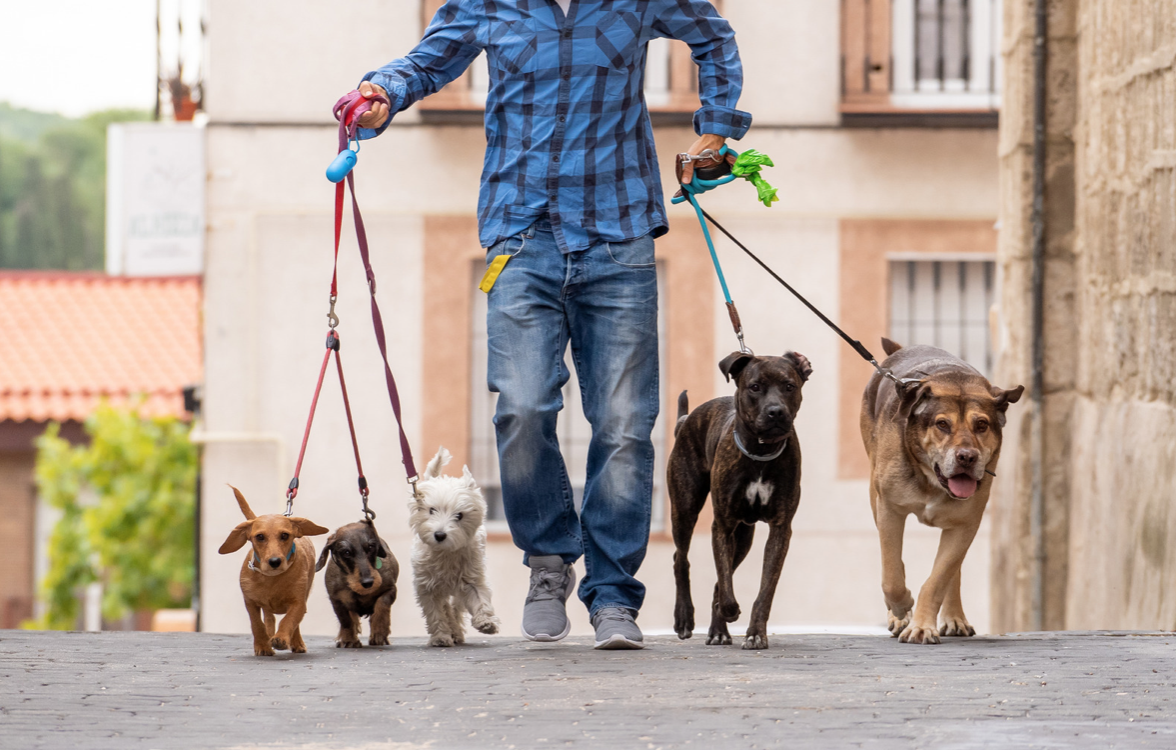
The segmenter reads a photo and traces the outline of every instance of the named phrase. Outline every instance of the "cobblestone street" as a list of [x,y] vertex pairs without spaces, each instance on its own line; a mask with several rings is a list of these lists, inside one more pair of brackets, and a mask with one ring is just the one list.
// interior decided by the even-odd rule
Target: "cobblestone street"
[[338,651],[327,638],[308,638],[309,654],[254,658],[249,637],[203,634],[0,632],[0,748],[37,748],[303,748],[310,750],[503,747],[896,748],[1103,748],[1176,746],[1176,688],[1173,683],[1173,634],[1040,634],[948,640],[939,647],[911,646],[881,636],[775,635],[770,651],[755,652],[657,636],[643,652],[595,652],[585,638],[539,645],[511,637],[487,638],[450,650],[424,648],[422,639],[402,640],[389,647]]

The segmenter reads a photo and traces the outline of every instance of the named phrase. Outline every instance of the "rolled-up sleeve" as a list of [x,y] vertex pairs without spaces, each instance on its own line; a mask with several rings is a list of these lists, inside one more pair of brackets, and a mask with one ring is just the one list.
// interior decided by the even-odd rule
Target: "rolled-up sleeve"
[[727,20],[721,17],[710,2],[703,0],[659,0],[655,5],[655,17],[651,27],[657,35],[687,42],[692,51],[692,58],[699,67],[699,94],[701,106],[694,114],[693,123],[697,135],[713,134],[739,140],[751,126],[752,114],[736,109],[742,88],[742,67],[733,29]]
[[[423,98],[436,92],[462,74],[484,47],[481,24],[470,6],[479,4],[474,0],[448,0],[437,12],[426,30],[421,42],[407,55],[366,74],[362,79],[382,87],[389,94],[392,114],[402,111]],[[392,119],[391,115],[380,129],[359,129],[360,139],[370,138],[383,133]]]

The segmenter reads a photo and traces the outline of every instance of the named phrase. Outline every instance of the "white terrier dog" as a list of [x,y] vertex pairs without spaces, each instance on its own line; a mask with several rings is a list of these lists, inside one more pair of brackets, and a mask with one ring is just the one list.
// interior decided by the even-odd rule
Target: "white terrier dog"
[[483,524],[486,506],[480,490],[467,466],[460,478],[441,474],[441,469],[453,456],[442,446],[429,464],[417,487],[420,496],[410,503],[410,525],[415,535],[412,558],[416,596],[425,618],[431,646],[447,647],[464,642],[463,611],[469,612],[473,627],[485,634],[497,633],[500,621],[493,612],[490,590],[485,579],[485,554],[486,534]]

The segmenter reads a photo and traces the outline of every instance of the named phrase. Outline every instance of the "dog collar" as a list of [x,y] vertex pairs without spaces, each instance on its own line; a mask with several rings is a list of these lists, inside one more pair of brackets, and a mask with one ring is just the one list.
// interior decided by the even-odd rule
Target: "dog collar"
[[[261,572],[260,570],[261,560],[255,549],[254,551],[253,558],[248,561],[247,567],[251,570],[257,572]],[[296,547],[296,539],[292,544],[286,558],[287,561],[291,560],[294,554]]]
[[737,447],[742,454],[753,461],[762,462],[769,462],[778,458],[788,446],[788,438],[783,439],[780,449],[771,455],[762,456],[753,454],[748,451],[742,442],[738,434],[737,428],[733,428],[733,435],[734,441]]

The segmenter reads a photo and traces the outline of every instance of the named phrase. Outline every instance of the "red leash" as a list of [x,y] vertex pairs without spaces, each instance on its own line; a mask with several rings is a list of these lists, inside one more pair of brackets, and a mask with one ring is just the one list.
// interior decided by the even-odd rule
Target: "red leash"
[[[334,263],[330,288],[328,320],[330,329],[327,339],[327,346],[313,398],[295,471],[287,492],[287,515],[292,514],[292,503],[298,492],[299,476],[319,395],[331,353],[334,352],[357,467],[359,487],[365,516],[369,521],[376,516],[368,507],[368,487],[362,468],[357,440],[339,353],[340,341],[335,329],[339,321],[334,309],[337,298],[337,267],[341,235],[344,200],[344,184],[340,180],[336,185],[334,225]],[[371,298],[371,310],[375,335],[384,365],[385,376],[390,402],[397,422],[403,462],[408,480],[416,496],[418,475],[408,439],[403,427],[399,394],[388,358],[385,330],[376,298],[376,280],[371,264],[366,232],[355,195],[353,173],[347,172],[346,182],[350,192],[358,244]],[[343,153],[355,138],[358,118],[370,109],[374,101],[389,102],[383,97],[378,95],[369,100],[354,91],[338,100],[333,111],[339,122],[339,154]]]

